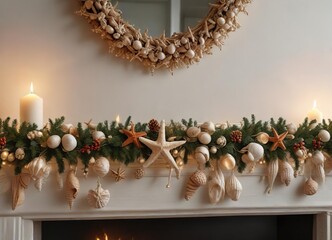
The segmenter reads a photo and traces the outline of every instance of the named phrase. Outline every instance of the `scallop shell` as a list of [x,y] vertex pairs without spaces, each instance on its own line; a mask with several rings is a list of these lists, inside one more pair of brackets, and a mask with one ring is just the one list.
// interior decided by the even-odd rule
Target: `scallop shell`
[[330,139],[330,134],[327,130],[323,129],[318,133],[318,136],[322,142],[328,142]]
[[265,144],[269,142],[269,136],[268,134],[264,132],[261,132],[256,135],[256,139],[259,143],[264,144]]
[[36,157],[38,158],[34,158],[27,166],[28,169],[32,179],[35,180],[41,178],[44,173],[44,171],[43,171],[46,166],[46,162],[44,158],[42,157]]
[[108,159],[104,157],[99,157],[95,162],[93,166],[93,169],[96,174],[100,177],[104,177],[108,173],[110,168],[110,164]]
[[187,136],[190,138],[195,138],[199,136],[197,135],[199,135],[201,131],[200,128],[196,127],[189,127],[186,131]]
[[91,207],[98,208],[102,208],[106,206],[109,202],[110,198],[110,195],[109,190],[106,190],[102,188],[99,182],[98,183],[97,188],[94,190],[89,190],[87,198],[88,202]]
[[242,190],[243,189],[241,184],[237,177],[235,175],[233,171],[232,174],[227,178],[225,186],[226,190],[226,194],[232,199],[230,200],[236,201],[239,199],[241,194]]
[[65,134],[62,138],[62,145],[64,150],[68,152],[69,152],[75,149],[77,145],[77,141],[76,139],[73,135],[69,134]]
[[207,181],[207,178],[204,172],[199,170],[195,171],[190,177],[186,187],[185,198],[187,200],[189,200],[194,194],[199,187],[205,185]]
[[211,135],[209,133],[205,132],[201,132],[200,134],[199,132],[198,139],[200,143],[201,141],[201,143],[206,145],[210,143],[211,141]]
[[226,154],[221,157],[219,162],[222,170],[231,170],[235,168],[236,164],[236,162],[233,156],[232,155],[227,153],[228,154]]
[[273,186],[275,180],[278,172],[278,166],[279,168],[278,161],[279,160],[271,160],[268,165],[267,168],[267,173],[268,185],[266,191],[267,193],[271,193]]
[[209,179],[208,184],[208,190],[209,198],[211,203],[215,204],[220,201],[224,199],[225,193],[225,181],[224,176],[222,172],[218,166],[215,170],[210,171]]
[[215,124],[213,122],[209,121],[205,122],[200,126],[202,131],[209,133],[211,136],[215,131]]
[[7,192],[10,188],[10,184],[11,186],[10,180],[8,176],[4,170],[2,169],[0,169],[0,194],[3,193]]
[[74,169],[70,169],[67,175],[65,186],[65,195],[70,209],[72,209],[73,203],[77,196],[80,188],[80,184],[78,179],[75,174],[75,170]]
[[287,161],[279,160],[278,162],[279,164],[278,169],[281,182],[287,186],[289,185],[291,181],[294,177],[294,171],[292,167]]
[[56,135],[51,135],[47,140],[47,146],[52,149],[53,149],[57,148],[60,144],[61,143],[61,139],[60,136]]
[[318,183],[315,181],[310,177],[306,182],[305,182],[303,190],[305,195],[313,195],[317,192],[318,188]]

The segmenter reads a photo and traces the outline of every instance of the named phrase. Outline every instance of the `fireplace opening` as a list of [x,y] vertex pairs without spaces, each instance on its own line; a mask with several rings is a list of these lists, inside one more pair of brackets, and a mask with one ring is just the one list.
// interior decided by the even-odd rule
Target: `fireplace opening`
[[271,216],[233,216],[211,217],[173,218],[131,219],[97,220],[84,220],[42,221],[42,240],[53,240],[57,239],[66,240],[139,240],[162,240],[170,239],[175,240],[179,239],[202,240],[227,239],[236,240],[259,239],[280,240],[288,239],[297,240],[312,240],[313,232],[313,215],[275,215]]

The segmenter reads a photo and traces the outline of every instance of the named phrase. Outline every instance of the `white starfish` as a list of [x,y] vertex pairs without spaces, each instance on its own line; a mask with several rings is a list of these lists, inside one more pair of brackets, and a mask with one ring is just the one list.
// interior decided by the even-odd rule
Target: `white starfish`
[[157,140],[155,141],[143,137],[139,137],[139,140],[148,147],[152,150],[152,152],[148,159],[147,159],[143,165],[143,167],[147,167],[151,165],[153,163],[161,156],[161,157],[169,162],[171,166],[171,171],[173,167],[176,171],[177,176],[179,179],[180,171],[180,170],[170,151],[171,150],[184,144],[187,141],[178,141],[168,142],[166,141],[165,126],[165,122],[166,121],[162,120]]

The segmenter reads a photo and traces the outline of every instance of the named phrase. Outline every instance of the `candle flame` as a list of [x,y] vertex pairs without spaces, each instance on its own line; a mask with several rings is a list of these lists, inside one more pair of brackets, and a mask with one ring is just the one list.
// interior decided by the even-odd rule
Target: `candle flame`
[[317,108],[317,101],[315,99],[313,102],[313,108]]
[[[109,240],[108,236],[105,232],[104,235],[104,240]],[[98,236],[96,239],[97,240],[101,240]]]
[[31,82],[30,87],[30,93],[33,93],[34,91],[33,82]]
[[118,114],[115,120],[117,124],[120,122],[120,116]]

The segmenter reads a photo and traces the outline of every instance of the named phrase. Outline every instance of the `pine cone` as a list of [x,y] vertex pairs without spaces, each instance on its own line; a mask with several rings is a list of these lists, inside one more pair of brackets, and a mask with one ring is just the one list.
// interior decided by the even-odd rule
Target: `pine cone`
[[236,143],[240,143],[242,140],[242,132],[239,130],[235,130],[231,132],[230,137],[232,142]]
[[142,168],[138,168],[137,170],[136,168],[135,175],[136,180],[137,179],[141,179],[144,175],[144,169]]
[[159,122],[155,119],[151,119],[148,124],[149,129],[154,132],[159,132],[160,126]]

